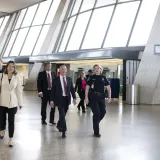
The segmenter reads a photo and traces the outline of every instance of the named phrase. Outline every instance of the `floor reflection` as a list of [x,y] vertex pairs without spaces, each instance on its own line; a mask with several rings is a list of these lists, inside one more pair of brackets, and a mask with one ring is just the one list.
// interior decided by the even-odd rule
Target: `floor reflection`
[[[85,114],[78,113],[76,106],[71,106],[67,118],[68,130],[67,135],[67,139],[61,139],[61,134],[57,130],[55,126],[42,126],[40,119],[40,99],[38,98],[36,93],[29,92],[25,92],[25,98],[24,102],[25,104],[23,110],[19,111],[16,118],[15,145],[13,149],[9,149],[7,145],[8,138],[6,134],[5,139],[0,141],[0,160],[160,160],[160,154],[159,150],[160,144],[160,106],[130,106],[120,103],[113,103],[107,106],[107,113],[101,124],[101,132],[102,136],[100,139],[96,139],[91,135],[93,134],[92,127],[92,114],[89,108]],[[56,122],[58,119],[58,114],[56,110]],[[48,116],[49,114],[49,106],[48,108]]]

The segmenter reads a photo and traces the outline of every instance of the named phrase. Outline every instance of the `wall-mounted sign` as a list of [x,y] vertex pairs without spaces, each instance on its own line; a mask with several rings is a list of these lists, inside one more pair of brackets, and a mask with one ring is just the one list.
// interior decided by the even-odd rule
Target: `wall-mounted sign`
[[157,44],[155,45],[154,46],[154,54],[159,55],[160,55],[160,43],[159,45]]

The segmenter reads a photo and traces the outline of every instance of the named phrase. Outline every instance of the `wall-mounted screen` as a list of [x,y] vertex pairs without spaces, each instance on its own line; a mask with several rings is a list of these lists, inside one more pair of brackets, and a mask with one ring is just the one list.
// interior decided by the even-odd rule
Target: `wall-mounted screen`
[[158,45],[154,45],[154,54],[159,55],[160,55],[160,44]]

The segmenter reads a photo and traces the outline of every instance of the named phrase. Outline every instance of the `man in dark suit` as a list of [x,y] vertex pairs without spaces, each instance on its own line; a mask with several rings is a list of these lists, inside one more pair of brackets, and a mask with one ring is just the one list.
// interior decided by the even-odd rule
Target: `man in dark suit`
[[67,70],[66,66],[64,65],[63,64],[60,68],[60,76],[59,76],[53,81],[53,85],[51,95],[51,104],[50,102],[51,108],[54,108],[56,106],[58,107],[59,113],[59,120],[57,126],[57,127],[62,134],[62,138],[65,138],[66,136],[65,131],[66,133],[67,128],[66,123],[65,116],[68,110],[69,106],[71,103],[71,94],[73,98],[73,102],[74,106],[76,103],[76,99],[75,90],[72,81],[72,79],[71,78],[66,76]]
[[87,81],[93,74],[93,71],[92,70],[88,70],[88,74],[86,76]]
[[[48,62],[44,64],[45,71],[44,69],[44,71],[39,73],[37,83],[38,93],[42,100],[41,107],[42,124],[45,125],[47,125],[46,120],[47,115],[46,117],[47,104],[49,102],[50,104],[50,96],[52,87],[52,83],[53,81],[56,77],[55,73],[53,72],[51,72],[51,67],[52,67],[51,63]],[[54,124],[55,124],[54,122],[55,108],[51,108],[50,115],[50,119],[49,123]]]

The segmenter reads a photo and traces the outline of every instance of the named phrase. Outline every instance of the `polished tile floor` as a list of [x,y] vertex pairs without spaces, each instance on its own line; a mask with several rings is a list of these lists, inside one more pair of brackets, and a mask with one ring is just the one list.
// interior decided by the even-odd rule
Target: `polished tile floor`
[[[92,114],[89,108],[86,114],[78,113],[76,107],[71,106],[67,116],[68,131],[66,139],[61,139],[61,134],[57,130],[55,126],[42,126],[40,122],[40,99],[36,95],[36,93],[29,92],[25,92],[24,109],[19,111],[16,117],[16,126],[14,142],[15,146],[11,149],[7,147],[8,138],[6,134],[4,140],[0,140],[0,160],[160,160],[160,106],[130,106],[115,102],[107,106],[107,114],[101,124],[101,131],[102,137],[99,139],[92,137]],[[56,122],[58,119],[58,113],[56,113]]]

